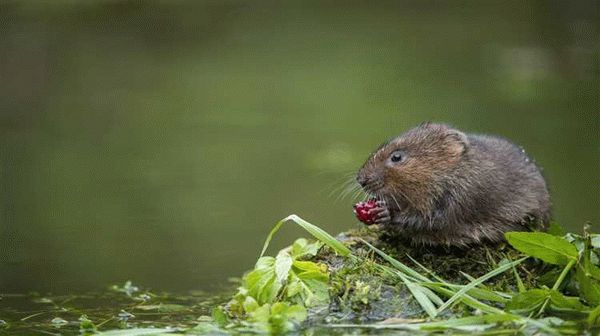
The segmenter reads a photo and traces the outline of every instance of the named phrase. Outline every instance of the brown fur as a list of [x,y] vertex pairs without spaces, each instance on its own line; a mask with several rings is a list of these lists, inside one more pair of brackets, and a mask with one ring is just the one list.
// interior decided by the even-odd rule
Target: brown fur
[[[538,167],[527,156],[521,148],[504,139],[490,136],[465,134],[446,125],[425,123],[385,143],[372,154],[358,173],[357,179],[364,189],[378,198],[382,205],[374,211],[378,212],[377,222],[383,224],[391,232],[421,244],[462,246],[477,243],[502,241],[504,232],[529,230],[535,228],[545,228],[550,220],[551,214],[550,200],[546,185]],[[401,153],[401,162],[392,162],[391,157],[394,153]]]

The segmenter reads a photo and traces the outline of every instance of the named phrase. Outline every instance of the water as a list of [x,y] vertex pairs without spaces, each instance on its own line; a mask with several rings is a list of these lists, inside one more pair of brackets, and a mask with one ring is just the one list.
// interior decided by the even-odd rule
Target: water
[[[269,229],[280,219],[294,212],[333,233],[358,226],[351,212],[352,199],[336,200],[342,183],[380,142],[426,120],[448,122],[464,130],[502,135],[524,146],[543,168],[552,191],[556,221],[577,232],[587,220],[599,224],[599,88],[597,3],[487,2],[463,7],[429,3],[385,3],[357,2],[340,7],[323,3],[165,2],[58,2],[40,3],[14,2],[0,4],[0,293],[51,292],[60,294],[98,290],[129,279],[150,289],[180,292],[195,290],[215,291],[228,286],[227,279],[251,268]],[[303,232],[290,227],[276,237],[275,248],[288,244]]]

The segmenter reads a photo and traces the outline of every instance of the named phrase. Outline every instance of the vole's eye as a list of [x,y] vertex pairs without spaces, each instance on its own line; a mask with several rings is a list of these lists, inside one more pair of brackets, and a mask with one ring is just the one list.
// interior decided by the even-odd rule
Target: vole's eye
[[402,152],[400,151],[396,151],[392,153],[390,157],[390,160],[395,163],[401,162],[404,158],[404,156]]

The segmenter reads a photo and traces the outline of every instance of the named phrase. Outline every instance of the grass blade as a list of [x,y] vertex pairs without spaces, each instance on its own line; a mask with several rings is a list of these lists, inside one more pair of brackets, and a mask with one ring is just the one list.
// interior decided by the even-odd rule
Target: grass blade
[[527,290],[526,289],[522,280],[515,266],[513,266],[512,269],[514,275],[516,280],[519,293],[523,293]]
[[330,325],[325,327],[340,328],[358,328],[381,329],[396,329],[411,330],[415,331],[419,330],[424,331],[439,331],[456,328],[472,326],[477,326],[496,323],[507,322],[519,322],[523,320],[520,316],[509,314],[488,314],[486,315],[465,317],[433,322],[413,323],[404,323],[390,324],[386,323],[366,324],[346,324]]
[[362,242],[397,269],[405,274],[409,275],[421,281],[426,282],[432,282],[428,278],[424,276],[392,257],[387,254],[381,250],[375,247],[364,240],[360,238],[361,242]]
[[320,241],[331,248],[337,253],[343,256],[347,256],[351,254],[351,250],[344,245],[328,233],[320,228],[306,221],[298,216],[294,214],[279,221],[270,232],[263,246],[260,256],[261,258],[266,251],[274,235],[284,223],[291,221],[297,224]]
[[410,281],[409,279],[400,272],[396,271],[395,273],[399,276],[417,301],[423,309],[431,318],[435,318],[437,315],[437,311],[435,306],[428,296],[423,290],[426,289],[415,283]]
[[443,283],[447,283],[444,279],[438,276],[431,270],[430,270],[413,258],[410,255],[406,254],[407,257],[416,265],[420,268],[427,274],[431,275],[432,277],[438,281]]
[[523,261],[529,257],[524,257],[515,261],[504,264],[482,276],[478,278],[466,285],[452,296],[451,298],[438,308],[438,314],[440,313],[462,297],[470,290],[474,288],[482,283],[487,280],[510,269],[516,265],[520,264]]
[[[477,299],[505,303],[509,301],[512,297],[510,294],[494,291],[487,289],[477,288],[473,288],[467,292],[467,294]],[[446,287],[456,292],[457,291],[464,287],[464,285],[459,285],[446,283],[434,282],[429,283],[422,283],[420,284],[428,287],[428,288],[433,286],[438,287]]]

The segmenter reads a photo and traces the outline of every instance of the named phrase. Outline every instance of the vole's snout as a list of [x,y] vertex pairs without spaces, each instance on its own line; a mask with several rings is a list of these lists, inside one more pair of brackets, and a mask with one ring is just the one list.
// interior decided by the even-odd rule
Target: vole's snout
[[356,178],[357,182],[364,188],[369,183],[369,179],[364,175],[359,173]]

